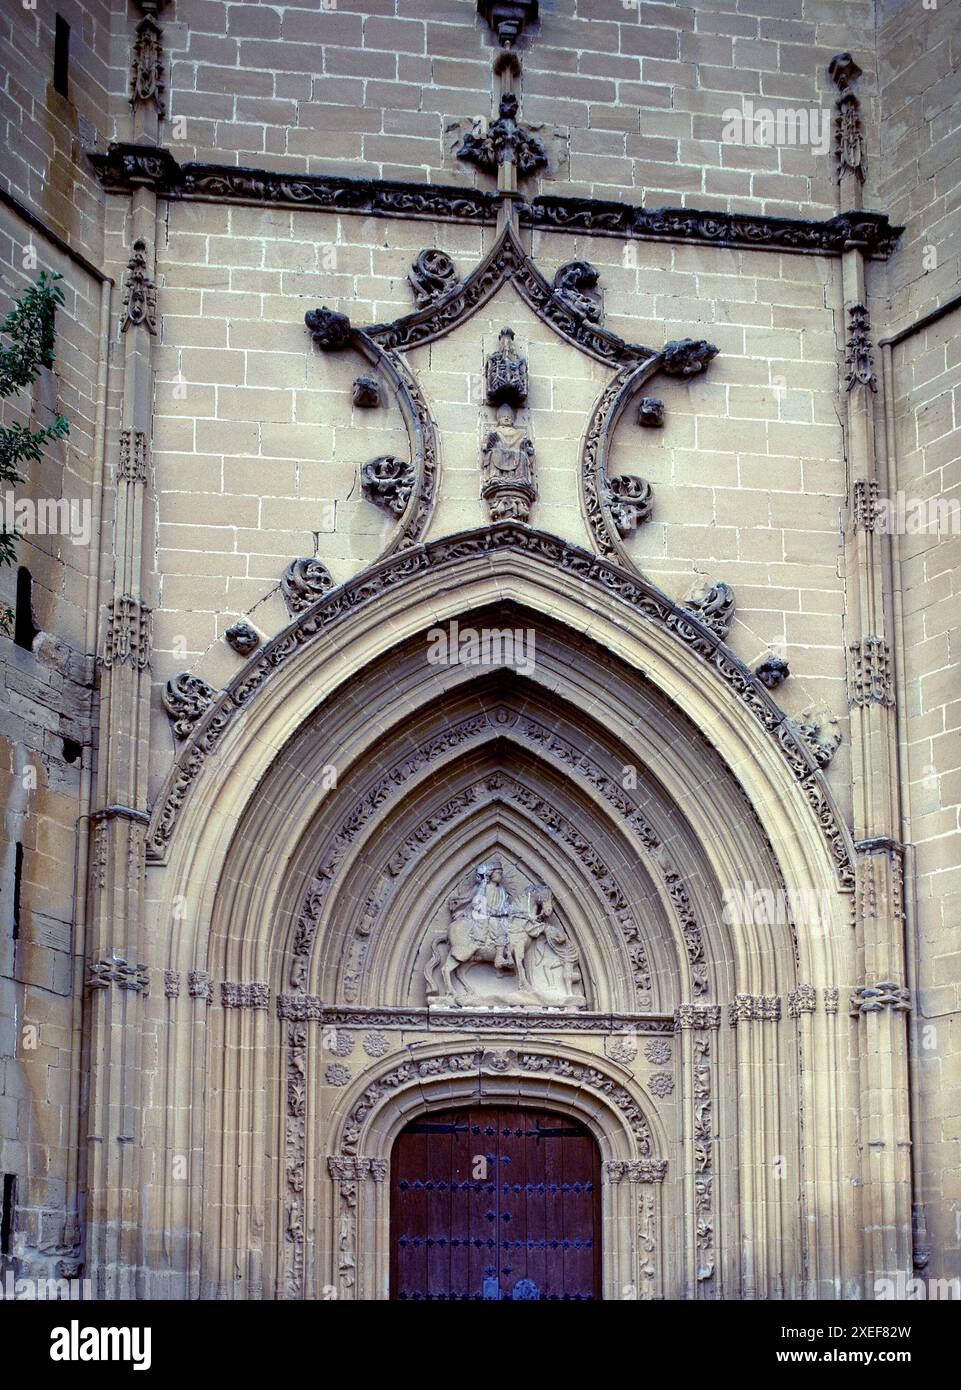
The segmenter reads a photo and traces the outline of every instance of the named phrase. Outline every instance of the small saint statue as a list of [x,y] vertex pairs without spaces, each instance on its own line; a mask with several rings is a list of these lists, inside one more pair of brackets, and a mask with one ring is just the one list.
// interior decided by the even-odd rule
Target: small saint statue
[[513,406],[501,404],[496,413],[496,427],[489,431],[482,453],[482,497],[487,501],[492,521],[513,520],[527,522],[537,495],[534,473],[534,446],[524,429],[517,425]]

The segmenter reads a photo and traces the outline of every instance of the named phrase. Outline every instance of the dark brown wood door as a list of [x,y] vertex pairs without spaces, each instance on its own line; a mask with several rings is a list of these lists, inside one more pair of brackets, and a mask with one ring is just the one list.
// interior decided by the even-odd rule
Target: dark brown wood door
[[431,1113],[407,1126],[395,1142],[391,1166],[391,1299],[411,1301],[509,1299],[588,1300],[600,1298],[600,1161],[596,1144],[584,1126],[545,1109],[473,1108]]

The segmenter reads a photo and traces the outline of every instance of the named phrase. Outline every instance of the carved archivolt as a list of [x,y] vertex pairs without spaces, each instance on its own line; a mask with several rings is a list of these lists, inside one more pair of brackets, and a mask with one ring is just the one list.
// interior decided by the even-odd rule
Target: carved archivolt
[[427,572],[457,565],[479,556],[495,556],[499,551],[524,553],[579,581],[585,590],[623,603],[629,612],[673,634],[695,656],[704,661],[775,740],[826,836],[841,886],[854,887],[848,836],[819,777],[816,761],[752,672],[694,615],[677,606],[648,581],[576,546],[525,527],[501,523],[437,541],[380,561],[360,575],[332,589],[259,650],[197,722],[188,745],[174,767],[153,812],[147,858],[163,860],[178,818],[198,776],[238,714],[259,694],[274,673],[302,649],[386,593],[418,582]]

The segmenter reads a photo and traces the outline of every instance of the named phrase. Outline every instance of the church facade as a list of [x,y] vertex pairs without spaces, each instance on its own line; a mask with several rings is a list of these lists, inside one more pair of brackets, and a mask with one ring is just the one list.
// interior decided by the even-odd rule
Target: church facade
[[1,640],[4,918],[0,948],[1,1278],[83,1280],[102,1299],[867,1299],[898,1296],[907,1281],[961,1279],[960,631],[959,254],[951,220],[958,180],[957,4],[788,0],[300,0],[58,0],[59,13],[9,1],[0,30],[9,172],[0,195],[0,284],[7,305],[44,269],[62,275],[55,361],[21,402],[23,419],[70,421],[15,495],[72,504],[70,532],[22,527],[16,566],[0,570],[16,628]]

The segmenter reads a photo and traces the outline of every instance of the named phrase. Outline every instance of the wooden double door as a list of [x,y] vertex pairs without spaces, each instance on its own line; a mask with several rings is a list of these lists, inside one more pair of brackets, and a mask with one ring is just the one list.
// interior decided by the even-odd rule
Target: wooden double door
[[479,1106],[432,1113],[408,1125],[395,1142],[391,1165],[391,1298],[397,1300],[591,1300],[601,1298],[600,1156],[594,1139],[583,1126],[555,1112],[531,1108],[491,1108]]

